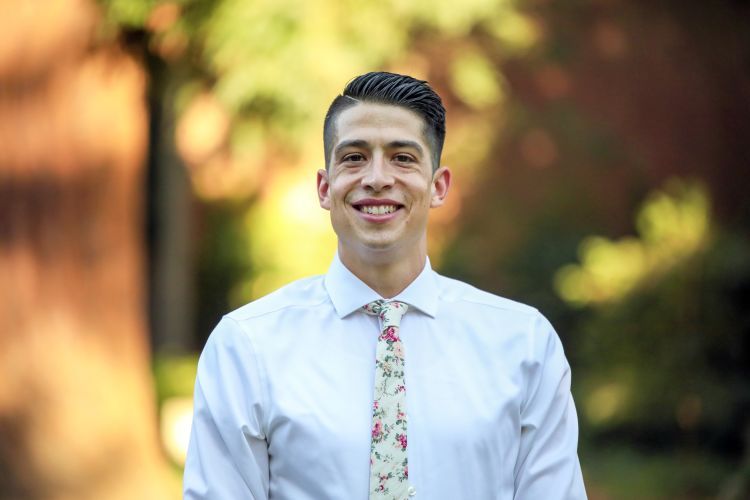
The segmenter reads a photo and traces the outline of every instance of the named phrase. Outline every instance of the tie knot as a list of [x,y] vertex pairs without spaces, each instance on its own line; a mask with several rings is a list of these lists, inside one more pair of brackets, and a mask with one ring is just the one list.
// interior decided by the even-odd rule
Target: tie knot
[[391,326],[398,327],[402,317],[407,311],[409,306],[403,302],[393,301],[377,300],[366,305],[362,308],[369,314],[378,316],[382,319],[384,328]]

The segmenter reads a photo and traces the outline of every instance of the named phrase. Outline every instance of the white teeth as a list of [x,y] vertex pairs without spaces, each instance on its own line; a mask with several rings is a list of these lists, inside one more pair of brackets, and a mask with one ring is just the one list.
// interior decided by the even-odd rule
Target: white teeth
[[396,210],[396,206],[392,205],[379,205],[375,206],[359,206],[360,211],[370,214],[375,215],[380,215],[392,213]]

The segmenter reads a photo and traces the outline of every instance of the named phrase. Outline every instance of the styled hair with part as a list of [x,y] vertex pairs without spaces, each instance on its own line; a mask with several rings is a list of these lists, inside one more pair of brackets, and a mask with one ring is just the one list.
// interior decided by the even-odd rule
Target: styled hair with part
[[424,134],[432,154],[433,171],[440,167],[440,159],[445,137],[445,109],[439,96],[426,82],[409,76],[386,72],[370,72],[355,78],[347,84],[342,94],[335,98],[329,108],[324,121],[324,148],[326,169],[329,168],[333,146],[336,139],[336,119],[341,112],[360,103],[371,103],[398,106],[412,111],[424,120]]

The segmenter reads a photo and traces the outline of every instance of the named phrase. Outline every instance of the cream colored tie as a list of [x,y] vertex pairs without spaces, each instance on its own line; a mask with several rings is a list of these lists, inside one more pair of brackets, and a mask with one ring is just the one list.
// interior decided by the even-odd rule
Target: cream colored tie
[[370,500],[404,500],[414,491],[408,484],[407,442],[407,423],[404,374],[404,351],[399,335],[399,326],[401,318],[408,309],[408,305],[400,302],[378,300],[363,307],[368,314],[379,316],[381,323],[381,332],[377,344],[372,427],[371,434]]

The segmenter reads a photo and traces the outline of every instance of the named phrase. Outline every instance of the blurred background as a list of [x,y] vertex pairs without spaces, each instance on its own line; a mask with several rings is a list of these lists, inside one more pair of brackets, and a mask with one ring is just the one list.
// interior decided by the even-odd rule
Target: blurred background
[[191,398],[197,355],[220,315],[297,277],[325,272],[336,246],[326,213],[317,206],[314,172],[323,166],[322,123],[327,106],[352,76],[376,69],[403,72],[431,81],[448,108],[448,134],[443,163],[454,168],[455,182],[448,205],[433,213],[429,254],[439,272],[540,308],[557,327],[573,369],[573,388],[581,426],[580,455],[590,499],[746,499],[750,497],[750,186],[750,4],[744,0],[463,0],[364,1],[360,0],[55,0],[19,2],[0,0],[0,473],[1,499],[177,499],[190,424]]

